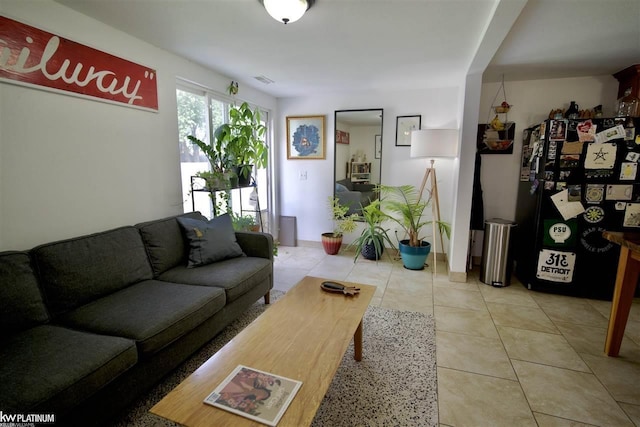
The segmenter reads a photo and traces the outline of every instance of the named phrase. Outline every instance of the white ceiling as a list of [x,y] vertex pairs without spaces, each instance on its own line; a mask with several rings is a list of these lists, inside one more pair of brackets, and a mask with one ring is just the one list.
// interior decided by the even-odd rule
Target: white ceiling
[[[286,26],[272,19],[257,0],[55,0],[60,3],[141,39],[214,70],[233,79],[277,97],[306,96],[320,93],[359,90],[408,90],[418,88],[458,86],[474,60],[485,48],[493,58],[483,77],[484,81],[512,80],[610,74],[640,61],[640,0],[529,0],[494,56],[502,38],[487,47],[482,42],[489,29],[507,30],[516,18],[495,19],[505,4],[521,0],[318,0],[300,20]],[[276,82],[268,85],[255,80],[255,76],[265,76]],[[497,4],[497,14],[492,13]]]

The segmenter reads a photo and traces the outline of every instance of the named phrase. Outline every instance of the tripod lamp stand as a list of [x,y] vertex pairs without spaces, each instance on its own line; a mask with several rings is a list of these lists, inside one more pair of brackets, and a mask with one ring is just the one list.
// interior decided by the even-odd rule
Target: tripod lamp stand
[[441,248],[444,250],[443,236],[436,224],[441,218],[440,214],[438,190],[434,157],[456,158],[458,154],[458,137],[459,133],[458,129],[423,129],[411,132],[411,145],[410,156],[413,158],[425,157],[430,158],[430,162],[426,168],[420,189],[418,200],[421,200],[423,193],[428,181],[430,181],[430,191],[432,199],[432,209],[433,219],[432,224],[434,244],[433,246],[434,268],[434,274],[436,274],[436,252],[435,241],[437,228],[439,233]]

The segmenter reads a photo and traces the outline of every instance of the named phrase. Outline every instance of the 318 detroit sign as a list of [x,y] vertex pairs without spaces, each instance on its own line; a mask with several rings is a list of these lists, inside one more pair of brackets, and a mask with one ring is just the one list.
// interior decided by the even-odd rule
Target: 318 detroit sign
[[540,279],[556,282],[570,283],[572,281],[575,263],[576,254],[572,252],[566,252],[544,249],[540,251],[536,276]]
[[158,104],[156,74],[154,70],[58,36],[0,15],[0,80],[30,86],[37,86],[56,91],[62,91],[125,105],[158,111]]

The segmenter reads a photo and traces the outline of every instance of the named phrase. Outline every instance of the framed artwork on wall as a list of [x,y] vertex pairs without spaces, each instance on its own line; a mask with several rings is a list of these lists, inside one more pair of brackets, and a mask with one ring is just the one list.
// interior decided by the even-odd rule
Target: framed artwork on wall
[[421,115],[412,115],[410,116],[397,116],[396,129],[396,139],[395,146],[411,146],[411,132],[415,130],[421,130]]
[[338,130],[336,130],[335,141],[338,144],[349,144],[349,137],[350,137],[349,133],[344,131]]
[[324,134],[325,118],[324,114],[319,116],[286,116],[287,138],[287,159],[325,159],[325,132]]

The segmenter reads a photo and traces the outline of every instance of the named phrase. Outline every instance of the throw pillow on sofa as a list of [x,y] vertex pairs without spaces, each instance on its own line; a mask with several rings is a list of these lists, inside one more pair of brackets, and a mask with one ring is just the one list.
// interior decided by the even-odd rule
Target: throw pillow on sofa
[[188,267],[191,268],[230,258],[238,257],[244,254],[236,240],[235,232],[233,229],[231,218],[227,213],[207,221],[190,218],[178,217],[177,220],[181,227],[189,243]]

